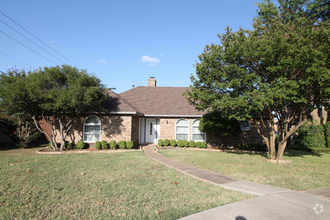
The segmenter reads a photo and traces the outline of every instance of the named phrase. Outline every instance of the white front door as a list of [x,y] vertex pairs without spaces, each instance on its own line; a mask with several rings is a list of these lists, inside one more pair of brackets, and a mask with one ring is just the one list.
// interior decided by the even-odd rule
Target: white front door
[[146,142],[150,143],[154,143],[157,136],[156,121],[156,119],[154,118],[147,118],[146,121]]

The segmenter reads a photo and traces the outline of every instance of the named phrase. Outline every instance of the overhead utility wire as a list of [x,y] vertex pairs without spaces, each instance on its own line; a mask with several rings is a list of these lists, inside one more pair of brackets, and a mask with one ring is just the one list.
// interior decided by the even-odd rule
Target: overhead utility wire
[[0,20],[0,21],[13,30],[17,33],[21,35],[23,37],[28,40],[35,45],[47,53],[55,58],[61,62],[65,64],[66,63],[55,56],[44,49],[32,41],[16,30],[9,25],[4,22],[5,21]]
[[30,48],[16,40],[8,35],[1,31],[0,32],[2,33],[13,40],[25,47],[30,50],[42,57],[47,60],[56,65],[59,65],[55,63],[42,55]]
[[15,58],[11,56],[0,51],[1,54],[2,52],[2,54],[11,58],[26,65],[31,67],[34,68],[34,67],[30,65]]
[[71,63],[80,68],[81,69],[83,69],[71,61],[67,58],[62,55],[54,49],[53,48],[49,46],[37,37],[31,33],[23,27],[16,22],[1,11],[0,10],[0,14],[1,12],[2,14],[13,22],[27,32],[38,40],[52,50],[67,60]]

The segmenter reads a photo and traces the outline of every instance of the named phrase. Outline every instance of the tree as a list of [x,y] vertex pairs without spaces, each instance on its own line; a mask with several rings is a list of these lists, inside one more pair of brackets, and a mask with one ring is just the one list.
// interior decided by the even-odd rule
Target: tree
[[[280,5],[279,9],[270,1],[265,1],[259,5],[259,16],[254,19],[253,30],[246,30],[240,29],[235,33],[228,27],[225,34],[219,35],[221,45],[207,45],[203,53],[199,57],[200,62],[196,63],[196,72],[197,78],[191,77],[193,88],[191,92],[187,91],[186,94],[189,102],[200,110],[210,109],[214,111],[229,111],[233,112],[227,117],[241,120],[250,119],[252,114],[258,114],[263,128],[258,130],[267,145],[271,159],[281,159],[288,139],[301,125],[314,108],[322,105],[329,106],[327,101],[330,97],[329,85],[330,81],[329,32],[329,21],[318,22],[308,17],[305,8],[309,7],[307,1],[299,0],[293,1],[279,0]],[[280,139],[277,152],[275,152],[275,130],[274,121],[276,117],[279,122],[279,131]]]
[[[33,103],[38,103],[38,112],[32,117],[36,126],[40,132],[42,132],[50,138],[48,134],[41,130],[38,123],[37,116],[39,116],[44,119],[51,129],[53,138],[51,143],[54,150],[64,150],[66,136],[71,132],[74,119],[82,113],[88,113],[102,110],[101,103],[106,99],[105,88],[99,79],[94,75],[88,74],[86,70],[79,70],[74,67],[64,65],[61,67],[47,67],[28,76],[31,81],[28,88],[27,88],[29,96]],[[59,133],[61,140],[61,144],[60,148],[57,147],[56,140],[57,133]]]
[[238,121],[234,118],[229,119],[228,117],[228,113],[224,111],[215,111],[213,112],[209,112],[203,115],[200,121],[199,128],[202,132],[219,135],[220,136],[239,135],[241,132],[240,125]]
[[25,70],[17,70],[16,68],[12,69],[9,69],[7,74],[3,72],[0,76],[0,94],[1,102],[0,100],[1,116],[2,120],[10,127],[12,131],[9,135],[17,146],[24,148],[28,147],[29,143],[35,138],[38,137],[39,133],[35,127],[32,118],[35,110],[34,106],[28,96],[26,88],[28,83],[27,79],[30,72],[26,72]]
[[[100,103],[106,99],[105,88],[99,79],[94,75],[88,74],[86,70],[80,70],[70,66],[64,65],[61,67],[47,67],[31,73],[26,73],[25,71],[17,72],[11,72],[1,75],[0,88],[0,92],[1,104],[10,115],[20,116],[20,128],[23,128],[28,121],[30,127],[27,131],[31,131],[36,128],[51,139],[50,135],[43,131],[39,125],[39,120],[44,119],[52,131],[52,139],[51,143],[53,150],[63,150],[65,144],[65,140],[67,136],[71,131],[74,119],[80,114],[93,112],[102,110]],[[58,132],[61,138],[61,144],[60,148],[57,147],[56,138]],[[31,120],[35,127],[31,128],[30,124]]]

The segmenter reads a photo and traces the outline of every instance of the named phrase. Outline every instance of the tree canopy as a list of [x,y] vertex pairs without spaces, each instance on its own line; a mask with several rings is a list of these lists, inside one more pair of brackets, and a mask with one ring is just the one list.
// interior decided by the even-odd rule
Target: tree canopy
[[[49,135],[41,130],[38,123],[39,119],[44,119],[51,129],[53,138],[52,141],[52,146],[54,150],[63,150],[65,139],[72,127],[72,122],[79,114],[102,110],[100,103],[106,99],[105,88],[99,79],[94,75],[89,74],[86,70],[80,70],[74,67],[63,65],[62,67],[58,66],[54,67],[46,67],[37,71],[24,75],[24,83],[20,85],[18,91],[14,82],[18,77],[10,73],[2,76],[8,81],[2,85],[3,91],[8,89],[8,93],[1,92],[2,104],[10,107],[12,113],[20,111],[16,106],[21,106],[21,109],[25,109],[34,121],[36,127],[47,136]],[[57,147],[56,138],[58,131],[62,140],[60,149]]]
[[227,117],[242,120],[251,118],[252,113],[259,115],[263,129],[259,131],[266,142],[271,159],[275,159],[275,132],[274,119],[278,119],[280,139],[276,158],[281,159],[288,139],[304,121],[313,109],[322,105],[328,106],[330,75],[330,43],[329,20],[317,17],[312,19],[310,11],[319,1],[310,1],[296,0],[292,1],[280,0],[280,7],[276,7],[270,0],[257,4],[259,8],[258,15],[254,20],[253,30],[240,29],[234,33],[228,26],[225,33],[219,36],[220,44],[207,45],[196,64],[196,77],[192,76],[192,92],[187,91],[188,101],[198,109],[210,109],[214,111],[226,111],[232,113]]

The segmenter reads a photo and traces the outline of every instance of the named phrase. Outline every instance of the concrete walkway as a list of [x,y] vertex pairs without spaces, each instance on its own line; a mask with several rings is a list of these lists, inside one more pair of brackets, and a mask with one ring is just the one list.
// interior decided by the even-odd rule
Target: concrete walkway
[[155,145],[149,145],[143,147],[145,154],[152,159],[162,163],[171,168],[175,168],[179,171],[198,179],[226,188],[250,194],[257,195],[258,197],[251,199],[222,206],[181,218],[185,220],[206,219],[210,220],[214,219],[235,220],[262,220],[295,219],[299,220],[303,219],[330,220],[330,200],[326,198],[305,193],[262,184],[239,180],[219,174],[202,170],[186,164],[175,161],[163,156],[155,151]]

